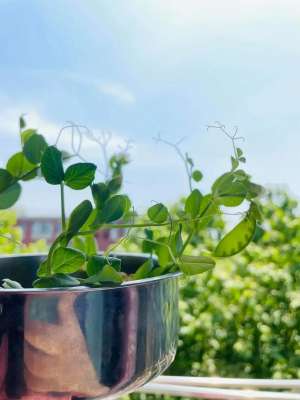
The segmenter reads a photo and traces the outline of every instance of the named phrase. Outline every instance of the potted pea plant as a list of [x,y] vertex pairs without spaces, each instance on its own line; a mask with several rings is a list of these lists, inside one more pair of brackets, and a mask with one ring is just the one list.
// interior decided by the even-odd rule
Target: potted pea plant
[[[151,205],[147,212],[147,219],[139,221],[128,196],[120,193],[122,186],[122,168],[128,161],[125,153],[113,154],[108,163],[109,174],[103,182],[96,179],[97,165],[81,159],[78,150],[71,154],[59,149],[59,140],[53,145],[48,144],[45,138],[35,130],[26,128],[25,119],[20,117],[20,150],[7,161],[6,167],[0,170],[0,210],[12,207],[20,197],[22,184],[37,178],[47,184],[58,186],[61,206],[61,231],[50,247],[48,254],[1,256],[0,261],[0,277],[2,284],[0,291],[0,398],[19,399],[37,395],[42,399],[100,398],[119,395],[137,388],[165,370],[173,360],[176,348],[178,318],[177,299],[177,281],[180,274],[194,275],[213,269],[216,258],[232,256],[246,247],[253,237],[260,214],[257,199],[261,189],[241,167],[245,161],[242,150],[236,146],[236,134],[231,137],[234,153],[231,159],[231,168],[214,182],[209,193],[204,194],[196,187],[203,177],[190,157],[181,153],[189,179],[190,192],[184,201],[184,207],[175,216],[162,202]],[[243,203],[249,205],[237,226],[224,237],[213,251],[191,255],[185,253],[196,229],[206,229],[210,221],[226,207],[238,207]],[[98,230],[124,228],[124,237],[102,254],[98,252],[94,238]],[[83,200],[67,218],[65,210],[65,186],[76,192],[90,187],[92,200]],[[141,236],[141,254],[116,253],[117,247],[129,235]],[[159,227],[165,228],[157,235]]]

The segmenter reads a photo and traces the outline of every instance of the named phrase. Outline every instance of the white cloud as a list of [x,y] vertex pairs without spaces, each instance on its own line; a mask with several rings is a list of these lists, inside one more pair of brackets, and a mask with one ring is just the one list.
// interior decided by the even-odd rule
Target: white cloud
[[[20,105],[14,106],[6,106],[0,102],[0,136],[10,136],[14,135],[17,136],[19,128],[18,125],[19,117],[24,114],[28,126],[38,130],[51,140],[56,137],[60,127],[56,124],[44,118],[34,107],[30,106],[24,106]],[[26,110],[31,111],[26,114]]]
[[71,80],[75,83],[85,85],[95,89],[100,93],[107,96],[111,97],[121,103],[126,104],[134,104],[136,101],[136,97],[134,93],[127,87],[123,84],[118,82],[107,81],[103,81],[94,77],[88,77],[84,75],[74,72],[64,72],[63,74],[64,78]]
[[99,89],[100,92],[106,95],[113,97],[119,101],[123,103],[130,104],[136,103],[136,99],[133,93],[126,88],[125,86],[115,83],[103,83],[98,85],[97,85]]

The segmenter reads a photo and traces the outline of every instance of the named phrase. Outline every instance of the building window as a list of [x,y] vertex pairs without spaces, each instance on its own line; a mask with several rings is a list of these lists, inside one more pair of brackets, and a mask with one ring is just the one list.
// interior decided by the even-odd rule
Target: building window
[[31,239],[34,240],[44,239],[48,240],[52,238],[53,234],[53,224],[49,222],[41,221],[34,221],[32,225]]
[[116,228],[112,229],[109,232],[110,239],[113,241],[117,241],[120,237],[120,234],[119,229],[114,229]]

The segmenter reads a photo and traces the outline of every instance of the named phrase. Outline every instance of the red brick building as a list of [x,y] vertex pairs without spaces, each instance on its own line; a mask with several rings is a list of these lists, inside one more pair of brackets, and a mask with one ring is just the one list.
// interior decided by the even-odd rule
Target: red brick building
[[[61,230],[61,222],[59,218],[47,217],[24,217],[18,219],[17,225],[22,228],[23,234],[23,242],[26,244],[42,239],[43,239],[50,245],[54,240],[57,236]],[[124,234],[124,229],[114,229],[112,230],[101,230],[96,234],[96,238],[98,243],[98,247],[100,250],[104,250],[112,243],[113,243]]]

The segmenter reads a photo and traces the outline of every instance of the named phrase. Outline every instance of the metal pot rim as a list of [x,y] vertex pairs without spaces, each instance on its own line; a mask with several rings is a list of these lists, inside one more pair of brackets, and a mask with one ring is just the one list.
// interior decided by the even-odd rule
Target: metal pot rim
[[[174,272],[155,277],[131,281],[126,281],[118,286],[109,286],[93,288],[84,286],[71,287],[57,288],[33,288],[11,289],[6,289],[0,288],[0,293],[10,294],[17,293],[15,294],[38,293],[44,293],[44,294],[56,292],[69,292],[67,293],[76,292],[82,292],[80,293],[89,292],[97,292],[111,290],[119,290],[123,288],[134,287],[143,285],[146,286],[155,282],[164,280],[168,279],[177,278],[183,274],[180,272]],[[36,257],[47,256],[47,253],[29,253],[25,254],[14,254],[0,255],[0,260],[10,258],[24,258],[38,256]],[[148,255],[144,253],[117,252],[116,255],[125,256],[139,257]]]

